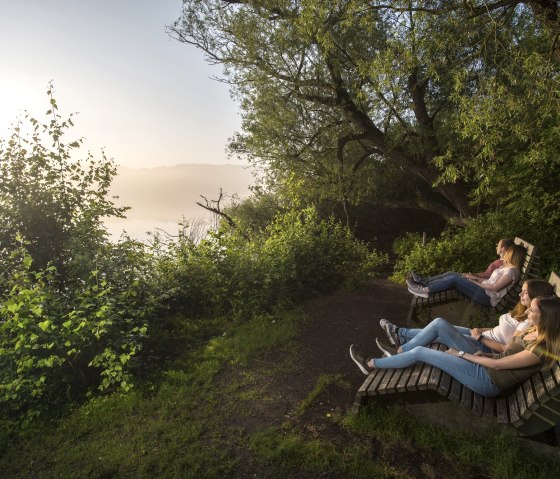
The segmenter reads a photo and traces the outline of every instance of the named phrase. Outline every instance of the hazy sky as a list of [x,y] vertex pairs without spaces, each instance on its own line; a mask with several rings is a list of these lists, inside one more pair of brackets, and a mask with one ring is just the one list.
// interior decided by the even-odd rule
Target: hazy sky
[[179,17],[182,0],[0,0],[0,136],[6,137],[11,124],[25,108],[36,117],[44,118],[44,112],[48,109],[47,84],[52,79],[58,105],[63,116],[77,111],[75,134],[87,138],[86,145],[97,158],[100,147],[119,164],[130,167],[147,167],[188,163],[237,164],[226,158],[225,149],[228,139],[239,127],[240,122],[236,104],[230,99],[227,86],[209,77],[221,75],[221,68],[207,66],[201,51],[168,38],[164,28]]

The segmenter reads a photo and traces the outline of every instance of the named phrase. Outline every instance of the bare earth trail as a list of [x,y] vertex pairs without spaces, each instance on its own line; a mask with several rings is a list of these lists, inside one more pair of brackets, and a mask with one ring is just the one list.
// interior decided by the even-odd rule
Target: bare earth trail
[[[308,318],[296,339],[297,346],[287,354],[270,353],[253,361],[248,365],[228,372],[227,377],[222,377],[224,385],[250,376],[256,380],[248,387],[260,390],[260,397],[245,404],[241,413],[229,418],[228,425],[244,431],[247,437],[258,432],[290,424],[309,438],[330,442],[342,450],[363,440],[339,424],[353,406],[356,393],[365,378],[349,357],[349,346],[353,343],[361,343],[366,351],[381,356],[375,345],[375,338],[383,335],[378,319],[385,318],[404,326],[411,298],[405,286],[392,283],[384,279],[373,279],[366,288],[351,292],[340,291],[314,299],[304,308]],[[371,446],[372,460],[386,464],[398,477],[409,478],[486,477],[456,469],[458,465],[442,455],[414,449],[412,444],[374,441]],[[246,449],[240,448],[236,453],[240,459],[239,468],[233,477],[240,478],[269,477],[266,465],[254,460]],[[284,477],[295,479],[309,479],[320,478],[339,479],[338,475],[315,474],[309,471],[289,469]],[[307,400],[321,377],[339,378],[325,387],[301,412],[301,404]]]

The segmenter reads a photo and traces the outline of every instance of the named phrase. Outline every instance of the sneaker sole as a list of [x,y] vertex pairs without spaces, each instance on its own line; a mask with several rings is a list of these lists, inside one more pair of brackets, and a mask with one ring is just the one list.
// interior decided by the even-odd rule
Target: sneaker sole
[[420,298],[427,299],[429,298],[429,293],[420,293],[413,291],[409,286],[408,291],[415,296]]
[[383,352],[386,357],[391,357],[393,354],[387,350],[379,343],[378,339],[377,337],[375,341],[377,346],[382,352]]
[[349,348],[350,356],[351,358],[365,375],[369,375],[369,372],[371,372],[367,370],[363,364],[362,364],[355,358],[354,357],[352,353],[352,347]]

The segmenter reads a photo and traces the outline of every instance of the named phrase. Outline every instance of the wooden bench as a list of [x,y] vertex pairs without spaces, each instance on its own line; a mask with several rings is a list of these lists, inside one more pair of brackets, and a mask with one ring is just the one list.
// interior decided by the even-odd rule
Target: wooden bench
[[511,286],[507,293],[497,305],[493,307],[487,307],[473,302],[455,289],[451,289],[432,294],[427,298],[420,298],[413,295],[407,318],[407,322],[416,321],[423,310],[427,316],[432,317],[431,308],[437,306],[444,305],[449,303],[463,300],[476,311],[483,314],[487,317],[493,314],[500,314],[511,310],[517,303],[523,282],[528,278],[537,277],[538,273],[538,258],[536,254],[537,250],[535,246],[520,238],[516,237],[514,243],[525,247],[527,251],[521,268],[519,277],[515,284]]
[[[371,400],[382,400],[386,397],[393,402],[396,400],[407,404],[422,403],[426,405],[433,404],[434,410],[432,416],[441,416],[445,413],[438,403],[445,402],[457,403],[465,410],[489,423],[514,428],[521,436],[533,436],[554,427],[560,443],[560,361],[551,370],[538,372],[520,385],[514,390],[502,396],[494,398],[482,396],[474,392],[438,368],[420,362],[407,368],[395,369],[377,369],[371,372],[356,394],[355,408],[359,408]],[[555,288],[556,294],[560,293],[560,279],[554,271],[550,276],[549,281]],[[446,351],[447,347],[441,344],[433,343],[430,348]],[[453,408],[451,414],[455,414],[457,408]]]

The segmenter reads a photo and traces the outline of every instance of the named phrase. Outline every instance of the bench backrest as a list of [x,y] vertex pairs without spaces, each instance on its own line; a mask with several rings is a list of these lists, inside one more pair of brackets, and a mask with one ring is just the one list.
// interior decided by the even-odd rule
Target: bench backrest
[[551,272],[548,282],[553,286],[556,296],[560,296],[560,277],[553,271],[554,272]]

